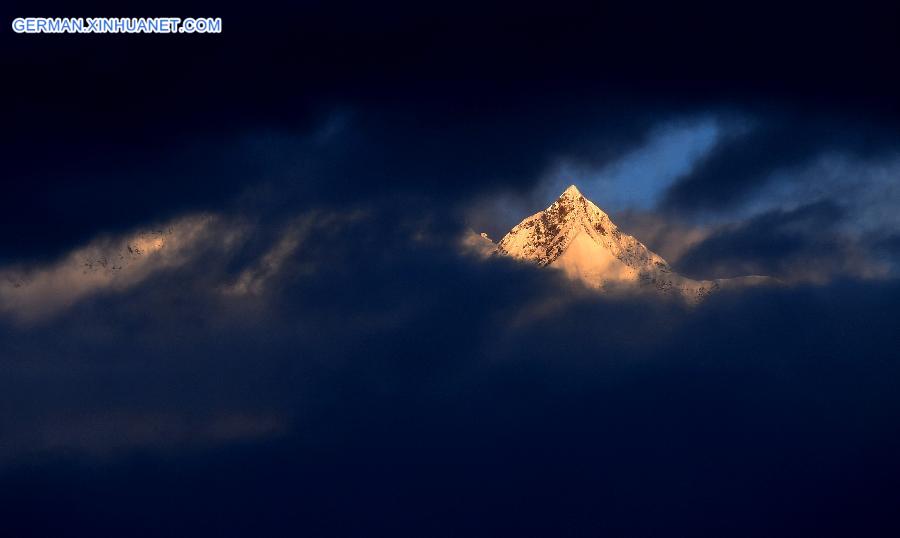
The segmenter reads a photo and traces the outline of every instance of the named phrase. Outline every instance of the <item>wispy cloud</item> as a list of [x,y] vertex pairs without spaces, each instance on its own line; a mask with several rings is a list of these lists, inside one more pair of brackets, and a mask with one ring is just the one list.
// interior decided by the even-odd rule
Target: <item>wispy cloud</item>
[[364,217],[364,213],[357,211],[344,214],[313,211],[293,219],[281,228],[275,241],[258,259],[253,261],[240,272],[235,280],[221,288],[224,294],[232,296],[257,296],[266,291],[266,286],[282,274],[286,264],[293,259],[293,263],[290,268],[294,276],[308,275],[320,269],[312,259],[297,255],[298,251],[304,247],[306,242],[339,230],[341,226]]
[[721,122],[713,116],[699,116],[672,121],[665,121],[650,130],[644,143],[598,167],[580,159],[562,158],[555,168],[550,171],[539,189],[545,196],[552,196],[574,182],[589,198],[601,200],[608,211],[615,212],[627,210],[646,210],[655,206],[670,185],[687,172],[714,146],[722,131]]
[[57,417],[57,421],[37,422],[27,431],[18,430],[5,444],[6,450],[0,449],[0,459],[17,457],[23,455],[10,450],[16,447],[28,447],[28,452],[35,453],[61,451],[96,456],[109,456],[124,451],[138,449],[153,449],[158,450],[196,448],[224,443],[259,440],[273,437],[286,432],[289,427],[286,417],[271,414],[247,412],[220,412],[204,416],[190,416],[184,413],[153,411],[124,411],[108,410],[75,416]]
[[92,295],[125,291],[139,284],[157,273],[184,265],[210,248],[231,249],[241,240],[243,230],[238,226],[228,224],[214,215],[203,214],[179,218],[150,229],[114,236],[101,237],[66,254],[56,261],[44,264],[14,265],[0,268],[0,312],[26,322],[53,315]]

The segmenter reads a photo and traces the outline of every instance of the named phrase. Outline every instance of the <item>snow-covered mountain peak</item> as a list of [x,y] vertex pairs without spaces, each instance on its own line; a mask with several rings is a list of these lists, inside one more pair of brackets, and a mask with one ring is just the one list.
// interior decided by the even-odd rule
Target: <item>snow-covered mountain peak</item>
[[554,207],[559,208],[563,208],[564,212],[575,212],[580,215],[585,214],[592,214],[606,216],[604,212],[592,202],[583,196],[579,189],[573,184],[568,187],[556,200],[547,210],[552,210]]
[[564,191],[557,200],[544,210],[529,217],[513,228],[499,243],[500,252],[521,259],[532,260],[543,266],[551,264],[566,252],[569,246],[581,235],[615,257],[633,265],[657,262],[666,263],[633,238],[621,233],[606,213],[589,200],[573,185]]
[[565,190],[560,196],[560,198],[567,197],[574,197],[583,196],[579,190],[576,185],[572,184],[567,188]]
[[693,303],[718,288],[725,281],[696,281],[674,273],[667,262],[632,236],[621,232],[605,212],[584,196],[575,185],[571,185],[547,208],[525,219],[510,230],[497,244],[496,252],[514,258],[560,269],[570,277],[600,290],[625,284],[650,287],[661,291],[680,294]]

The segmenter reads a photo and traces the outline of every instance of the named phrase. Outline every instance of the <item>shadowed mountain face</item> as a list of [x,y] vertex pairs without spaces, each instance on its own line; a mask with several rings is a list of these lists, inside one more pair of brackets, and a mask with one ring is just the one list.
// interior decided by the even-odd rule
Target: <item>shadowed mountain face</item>
[[724,286],[737,285],[767,281],[765,277],[744,277],[736,279],[694,280],[675,273],[664,259],[649,249],[634,237],[621,232],[604,211],[583,196],[576,186],[572,184],[548,208],[523,220],[501,239],[496,248],[500,254],[563,270],[566,275],[591,287],[601,290],[623,287],[647,288],[682,297],[691,302],[695,302]]

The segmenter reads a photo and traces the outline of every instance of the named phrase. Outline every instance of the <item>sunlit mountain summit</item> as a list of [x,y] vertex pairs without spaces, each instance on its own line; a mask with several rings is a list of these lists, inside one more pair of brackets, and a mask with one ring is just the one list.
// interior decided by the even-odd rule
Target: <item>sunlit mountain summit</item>
[[668,294],[678,295],[691,302],[696,302],[721,288],[739,285],[757,284],[770,281],[768,277],[752,276],[729,279],[696,280],[677,274],[662,257],[650,250],[633,236],[621,232],[604,211],[582,195],[575,185],[571,185],[546,209],[528,217],[512,228],[494,247],[493,253],[561,270],[570,278],[602,291],[624,288],[652,289]]

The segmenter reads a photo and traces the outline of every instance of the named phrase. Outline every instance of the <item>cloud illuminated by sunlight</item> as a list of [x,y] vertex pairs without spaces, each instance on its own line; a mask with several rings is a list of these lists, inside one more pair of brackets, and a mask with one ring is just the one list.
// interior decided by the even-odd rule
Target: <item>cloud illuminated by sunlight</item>
[[14,265],[0,268],[0,312],[22,321],[27,322],[50,316],[94,294],[106,292],[120,292],[133,287],[160,271],[182,266],[196,256],[202,247],[213,245],[226,249],[234,245],[244,232],[238,226],[225,226],[219,217],[202,214],[178,218],[158,228],[112,237],[100,237],[48,264],[32,266]]

